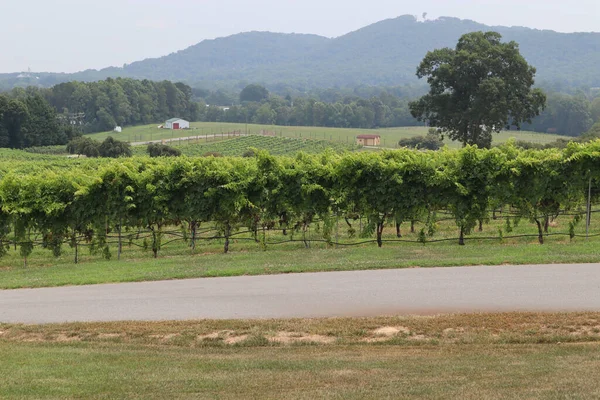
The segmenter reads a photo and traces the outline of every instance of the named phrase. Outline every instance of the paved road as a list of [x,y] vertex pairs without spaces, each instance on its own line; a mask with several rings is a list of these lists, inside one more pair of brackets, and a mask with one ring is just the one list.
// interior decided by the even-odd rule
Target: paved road
[[579,265],[504,266],[488,267],[418,269],[321,273],[247,277],[199,279],[172,281],[0,291],[0,322],[44,323],[74,321],[158,320],[265,318],[396,315],[401,314],[424,314],[454,312],[505,311],[571,311],[600,310],[600,264]]

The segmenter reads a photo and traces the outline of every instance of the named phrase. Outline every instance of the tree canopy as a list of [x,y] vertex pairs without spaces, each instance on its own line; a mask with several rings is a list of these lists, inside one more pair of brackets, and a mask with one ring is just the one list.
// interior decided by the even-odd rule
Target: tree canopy
[[500,34],[493,32],[474,32],[462,36],[455,49],[445,48],[432,51],[427,54],[417,69],[417,77],[426,78],[430,86],[430,92],[421,99],[410,104],[411,113],[416,118],[437,127],[452,139],[466,144],[484,147],[491,147],[492,133],[513,126],[519,127],[522,123],[531,121],[545,106],[546,97],[541,90],[532,88],[536,71],[520,54],[518,44],[514,42],[502,43]]
[[131,145],[127,142],[117,140],[110,136],[108,136],[103,142],[99,142],[87,137],[82,137],[74,139],[67,144],[67,151],[71,154],[78,154],[93,158],[98,157],[110,158],[129,157],[132,155]]
[[175,83],[168,81],[155,82],[144,80],[125,79],[119,78],[89,83],[77,82],[63,83],[41,91],[51,105],[55,108],[62,118],[80,127],[86,132],[110,131],[119,126],[154,123],[163,122],[168,119],[176,116],[192,121],[197,120],[199,111],[197,102],[192,101],[192,88],[181,83]]
[[18,89],[7,95],[0,95],[0,147],[18,148],[66,144],[71,139],[79,134],[72,126],[60,123],[54,110],[48,103],[35,89],[28,90]]
[[240,102],[250,101],[251,102],[260,102],[269,98],[269,94],[268,90],[264,87],[260,85],[254,84],[250,84],[243,89],[240,94]]

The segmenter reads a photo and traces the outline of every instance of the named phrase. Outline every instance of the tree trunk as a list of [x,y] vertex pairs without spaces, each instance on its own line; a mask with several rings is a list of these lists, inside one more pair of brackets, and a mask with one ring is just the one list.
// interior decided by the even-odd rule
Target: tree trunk
[[75,229],[73,229],[71,240],[75,251],[74,258],[74,263],[77,264],[78,264],[78,246],[76,234]]
[[197,221],[192,221],[190,225],[191,232],[192,236],[191,241],[191,249],[192,255],[194,251],[196,246],[196,242],[197,226]]
[[224,253],[227,254],[229,250],[229,246],[230,242],[229,238],[230,236],[230,227],[229,222],[227,222],[225,227],[224,236],[225,236]]
[[493,220],[497,220],[496,209],[494,209],[492,213],[492,218]]
[[544,244],[543,228],[541,222],[537,219],[535,219],[538,229],[538,239],[540,244]]
[[402,238],[401,229],[400,230],[401,226],[401,223],[396,223],[396,234],[398,238]]
[[308,242],[306,238],[307,226],[307,224],[305,223],[303,223],[303,240],[305,247],[306,248],[308,249],[310,247]]
[[153,258],[157,259],[158,257],[158,239],[156,229],[153,227],[151,228],[152,232],[153,242],[152,244]]
[[118,260],[122,259],[121,258],[122,248],[122,222],[120,219],[118,229]]
[[464,236],[464,230],[462,226],[460,228],[459,244],[460,246],[464,246],[465,245]]
[[479,232],[483,232],[483,221],[481,220],[479,220]]
[[259,243],[260,241],[258,237],[258,218],[255,218],[253,224],[253,232],[254,238],[256,243]]
[[283,213],[280,218],[280,227],[283,227],[283,231],[282,232],[284,236],[287,236],[287,220],[286,215],[287,214]]
[[548,233],[550,220],[548,216],[546,216],[544,220],[544,232],[547,233]]
[[415,233],[415,220],[411,220],[411,233]]
[[384,227],[384,223],[382,222],[377,224],[377,243],[379,248],[381,248],[383,243],[382,242],[382,236]]

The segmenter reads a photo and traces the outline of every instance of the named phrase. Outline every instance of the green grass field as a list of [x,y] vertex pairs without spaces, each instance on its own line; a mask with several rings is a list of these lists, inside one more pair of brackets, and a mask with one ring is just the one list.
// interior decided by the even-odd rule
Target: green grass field
[[[227,138],[227,133],[236,132],[260,135],[264,131],[277,136],[316,139],[349,144],[355,143],[355,137],[360,134],[370,134],[375,133],[381,135],[381,143],[382,147],[396,148],[400,139],[426,134],[428,129],[423,127],[404,127],[373,130],[317,127],[293,127],[244,124],[195,122],[191,124],[191,130],[174,131],[157,128],[158,124],[130,127],[125,127],[122,133],[107,132],[88,135],[96,140],[102,140],[108,136],[112,136],[118,139],[133,142],[156,140],[202,135],[221,135]],[[563,136],[522,131],[518,132],[512,130],[494,135],[494,143],[502,143],[512,138],[540,143],[547,143],[553,141]],[[447,144],[452,147],[460,147],[459,143],[446,140]]]
[[29,326],[0,324],[0,398],[37,399],[73,398],[88,399],[124,398],[141,399],[213,398],[224,399],[312,399],[319,398],[342,399],[424,398],[433,399],[511,399],[515,398],[574,399],[598,398],[600,394],[600,315],[596,313],[574,314],[494,314],[423,317],[387,317],[360,319],[245,321],[132,322]]

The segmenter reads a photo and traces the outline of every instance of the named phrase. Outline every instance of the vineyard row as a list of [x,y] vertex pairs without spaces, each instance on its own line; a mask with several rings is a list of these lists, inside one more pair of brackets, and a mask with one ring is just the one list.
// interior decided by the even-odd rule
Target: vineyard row
[[459,151],[424,152],[407,150],[365,153],[307,155],[302,153],[293,158],[273,156],[261,151],[249,158],[206,157],[194,158],[187,157],[152,159],[144,157],[114,160],[65,162],[16,160],[0,164],[0,252],[6,253],[10,244],[16,244],[25,259],[37,243],[59,255],[64,242],[72,246],[77,260],[77,249],[83,242],[109,255],[115,236],[119,253],[129,231],[149,231],[149,247],[157,257],[167,232],[178,226],[191,246],[195,246],[202,224],[211,223],[224,240],[224,252],[228,251],[232,235],[246,229],[254,233],[258,240],[260,231],[273,230],[304,232],[319,219],[321,239],[332,244],[337,221],[363,220],[361,236],[372,236],[381,247],[384,241],[382,235],[386,225],[418,220],[426,222],[420,236],[434,236],[436,222],[441,216],[452,219],[460,232],[459,243],[477,226],[486,222],[491,211],[507,207],[509,218],[526,219],[537,226],[540,244],[550,221],[562,213],[571,213],[570,232],[582,220],[589,202],[596,202],[597,191],[590,191],[600,180],[600,141],[584,144],[572,144],[564,150],[522,151],[509,144],[489,151],[468,147]]

